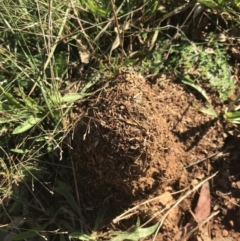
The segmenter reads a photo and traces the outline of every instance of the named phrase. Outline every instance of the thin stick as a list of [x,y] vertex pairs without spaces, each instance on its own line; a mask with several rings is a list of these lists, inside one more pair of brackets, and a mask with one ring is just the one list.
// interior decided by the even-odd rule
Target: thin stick
[[197,161],[191,164],[190,164],[184,168],[186,169],[190,167],[200,163],[206,160],[210,159],[214,157],[220,153],[222,152],[217,152],[203,159]]
[[[119,216],[114,219],[113,222],[114,223],[116,223],[122,220],[123,219],[125,219],[132,215],[133,214],[128,214],[130,213],[137,209],[141,206],[145,204],[149,203],[158,199],[164,196],[165,193],[162,194],[162,195],[155,197],[149,200],[147,200],[132,208],[131,208]],[[189,188],[186,188],[184,189],[170,194],[173,195],[186,191]]]
[[120,42],[121,50],[121,63],[123,66],[123,54],[124,56],[123,52],[124,54],[123,47],[123,42],[121,36],[121,32],[119,26],[117,17],[114,5],[113,0],[110,0],[111,5],[113,13],[114,18],[118,33]]
[[217,212],[213,212],[209,217],[202,221],[197,224],[197,226],[192,229],[179,240],[177,241],[181,241],[188,240],[188,237],[189,239],[191,235],[199,229],[203,227],[203,225],[210,221],[210,219],[211,219],[219,213],[221,211],[215,211]]
[[[108,22],[104,28],[100,31],[94,39],[94,42],[96,42],[100,37],[107,29],[111,24],[114,19],[114,17],[112,17]],[[122,7],[125,1],[126,0],[123,0],[119,8],[117,9],[116,14],[118,14]],[[141,6],[140,10],[142,8]]]
[[177,206],[187,197],[192,193],[196,192],[204,183],[210,180],[215,176],[216,176],[218,172],[217,172],[213,174],[212,175],[201,182],[192,188],[191,190],[187,191],[187,193],[178,199],[169,209],[164,215],[156,231],[155,230],[155,234],[153,240],[154,241],[156,240],[157,234],[158,233],[160,229],[163,224],[164,220],[166,219],[169,214],[170,211]]
[[[84,29],[82,25],[81,20],[78,16],[78,12],[75,5],[76,2],[72,0],[71,1],[70,0],[71,4],[74,14],[76,17],[76,19],[81,30],[88,44],[91,49],[92,53],[94,52],[94,48],[91,43],[90,44],[89,38]],[[82,45],[81,47],[83,47]]]

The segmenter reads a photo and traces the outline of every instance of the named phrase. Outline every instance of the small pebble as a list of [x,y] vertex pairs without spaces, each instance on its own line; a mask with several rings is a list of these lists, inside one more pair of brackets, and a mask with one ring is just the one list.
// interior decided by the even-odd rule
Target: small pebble
[[225,228],[222,232],[222,236],[225,237],[229,236],[228,235],[228,232]]
[[232,228],[234,226],[234,222],[231,220],[230,219],[229,224]]
[[219,209],[219,205],[215,205],[213,209],[215,211]]

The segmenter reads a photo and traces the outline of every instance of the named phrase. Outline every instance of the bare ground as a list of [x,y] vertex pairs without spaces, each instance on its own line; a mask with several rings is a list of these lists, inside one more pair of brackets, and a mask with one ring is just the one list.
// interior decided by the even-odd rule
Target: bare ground
[[[153,83],[131,69],[121,69],[117,77],[111,81],[96,95],[78,107],[76,114],[82,113],[84,117],[78,123],[75,129],[71,155],[75,164],[76,179],[85,217],[89,226],[93,227],[101,209],[104,214],[97,231],[125,230],[136,223],[136,217],[140,217],[141,223],[151,220],[149,225],[161,220],[163,216],[162,210],[181,197],[181,193],[173,194],[180,190],[192,187],[218,170],[218,173],[210,183],[211,197],[211,209],[220,211],[218,215],[208,221],[209,237],[217,239],[230,237],[234,240],[240,240],[240,214],[238,205],[240,194],[240,166],[238,162],[239,151],[237,143],[239,139],[231,137],[231,126],[227,126],[225,122],[200,113],[193,106],[193,102],[202,107],[202,100],[195,97],[180,83],[172,77],[161,76]],[[170,212],[162,227],[157,235],[156,240],[172,240],[180,228],[184,227],[192,216],[191,212],[196,205],[196,195],[192,194],[186,198]],[[120,215],[131,208],[135,209],[123,220]],[[200,163],[189,166],[197,161],[202,160],[220,151],[216,157],[207,159]],[[220,108],[216,103],[216,109]]]

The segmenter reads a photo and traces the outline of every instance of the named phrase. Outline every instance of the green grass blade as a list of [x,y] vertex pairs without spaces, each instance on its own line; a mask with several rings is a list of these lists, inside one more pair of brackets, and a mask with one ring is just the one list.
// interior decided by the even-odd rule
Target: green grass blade
[[69,238],[70,240],[75,239],[82,240],[86,241],[85,240],[87,241],[92,240],[91,237],[85,234],[79,232],[75,232],[70,234],[69,233]]
[[31,204],[28,200],[18,195],[12,194],[11,195],[11,199],[27,207],[30,207],[38,211],[43,212],[43,210],[41,208]]
[[240,124],[240,111],[235,111],[237,112],[227,112],[224,114],[224,118],[228,121],[236,124]]
[[198,0],[198,2],[204,5],[209,8],[213,8],[214,9],[218,7],[218,4],[212,0]]
[[91,92],[90,94],[82,93],[69,93],[71,94],[67,94],[62,97],[60,97],[60,101],[61,103],[66,102],[73,102],[83,98],[87,96],[91,95]]
[[78,215],[82,218],[81,210],[80,209],[75,201],[74,197],[71,192],[70,187],[68,186],[64,183],[58,180],[57,183],[57,187],[54,188],[55,192],[56,191],[65,197],[70,205],[72,209],[73,210],[78,213]]
[[213,116],[217,118],[218,116],[214,109],[211,107],[209,108],[201,108],[199,111],[205,114]]
[[216,117],[217,119],[218,115],[215,110],[211,107],[207,108],[201,108],[195,104],[192,105],[200,112],[204,114],[205,114]]
[[23,105],[22,105],[13,97],[14,96],[4,90],[4,89],[0,84],[0,94],[4,96],[8,102],[15,106],[17,108],[23,108]]
[[180,75],[182,74],[177,73],[177,74],[179,78],[182,82],[183,83],[195,89],[196,90],[206,99],[208,103],[212,103],[211,102],[204,89],[203,89],[198,85],[194,83],[191,79],[185,76]]
[[159,24],[159,28],[155,31],[153,36],[151,40],[150,50],[152,50],[158,37],[159,33],[161,29],[161,27],[160,26],[163,21],[181,12],[182,12],[191,7],[194,5],[194,1],[189,1],[191,2],[188,2],[176,8],[172,11],[164,15]]
[[14,240],[24,240],[28,238],[34,237],[35,236],[39,236],[38,233],[42,231],[46,231],[45,230],[48,226],[49,225],[51,224],[51,221],[48,222],[43,225],[28,231],[18,234],[17,234],[11,239]]
[[30,129],[42,120],[42,118],[31,116],[30,115],[29,119],[28,119],[24,122],[18,126],[13,130],[12,134],[19,134],[24,132]]
[[129,230],[130,231],[123,232],[116,237],[111,240],[114,241],[119,241],[128,240],[137,241],[143,238],[145,238],[154,233],[158,227],[159,225],[158,223],[152,226],[145,228],[140,228],[138,222],[134,228]]
[[228,107],[228,109],[232,109],[230,108],[233,107],[240,99],[240,93],[239,93],[236,98]]
[[105,199],[104,201],[101,208],[99,209],[96,220],[94,226],[93,231],[97,231],[97,229],[98,229],[101,222],[104,218],[106,212],[109,206],[109,201],[110,195],[107,199],[106,197],[106,201]]

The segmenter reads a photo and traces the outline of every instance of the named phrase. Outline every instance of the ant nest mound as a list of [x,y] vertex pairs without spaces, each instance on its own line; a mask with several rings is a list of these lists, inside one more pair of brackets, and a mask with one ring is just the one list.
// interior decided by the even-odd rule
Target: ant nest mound
[[122,69],[114,80],[110,81],[108,86],[104,88],[96,95],[86,102],[83,107],[85,114],[74,130],[74,134],[72,155],[75,165],[75,170],[79,187],[79,192],[83,199],[84,204],[94,209],[98,207],[109,197],[111,201],[112,211],[111,215],[115,215],[134,204],[138,204],[145,199],[161,194],[166,187],[174,183],[178,180],[180,174],[179,169],[180,160],[176,157],[177,153],[181,148],[174,138],[166,121],[161,115],[161,109],[159,103],[160,89],[157,85],[152,86],[139,74],[132,70],[126,70]]

